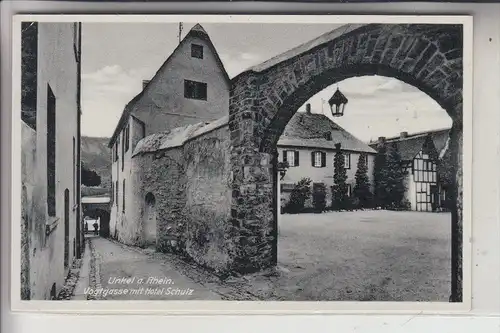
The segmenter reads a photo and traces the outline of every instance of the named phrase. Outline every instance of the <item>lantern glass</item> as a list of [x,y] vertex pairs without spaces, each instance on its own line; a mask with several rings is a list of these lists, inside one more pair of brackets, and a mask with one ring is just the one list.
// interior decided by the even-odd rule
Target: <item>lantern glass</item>
[[330,99],[329,102],[332,114],[332,116],[337,117],[343,116],[348,99],[342,94],[338,88],[337,89],[333,95]]

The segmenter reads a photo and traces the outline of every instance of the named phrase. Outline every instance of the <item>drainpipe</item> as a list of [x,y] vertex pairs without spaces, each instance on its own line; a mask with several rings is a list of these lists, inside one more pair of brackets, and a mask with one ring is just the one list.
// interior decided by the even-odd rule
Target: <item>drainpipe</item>
[[81,104],[81,50],[82,26],[81,22],[78,22],[78,51],[77,74],[77,187],[77,221],[76,225],[77,243],[77,251],[76,256],[79,260],[82,256],[82,250],[84,247],[84,240],[83,231],[81,227],[82,222],[81,215],[81,115],[82,113]]

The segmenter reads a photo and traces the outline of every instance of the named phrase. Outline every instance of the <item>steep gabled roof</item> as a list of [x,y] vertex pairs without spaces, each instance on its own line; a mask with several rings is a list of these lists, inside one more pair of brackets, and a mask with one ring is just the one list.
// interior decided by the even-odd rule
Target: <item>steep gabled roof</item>
[[[448,127],[443,129],[431,130],[418,132],[414,133],[408,135],[407,138],[412,138],[424,136],[428,134],[432,137],[436,149],[439,153],[446,147],[446,143],[449,136],[450,130]],[[400,139],[400,136],[395,136],[391,137],[386,137],[386,141],[391,141]],[[371,147],[376,147],[376,141],[370,144]]]
[[[418,153],[423,150],[437,158],[438,156],[438,152],[432,139],[432,136],[428,133],[424,134],[415,135],[403,138],[400,137],[396,138],[386,139],[386,146],[389,147],[394,144],[396,145],[400,153],[401,157],[403,161],[409,161],[413,160]],[[375,149],[378,143],[373,143],[369,145]]]
[[340,142],[342,150],[371,153],[376,153],[376,151],[360,140],[355,137],[326,116],[322,114],[303,112],[297,112],[290,120],[278,142],[277,146],[289,146],[309,148],[335,149],[335,144]]
[[131,114],[136,103],[143,96],[145,92],[159,74],[169,63],[172,57],[184,44],[189,37],[196,37],[205,40],[214,56],[217,63],[226,81],[230,85],[231,81],[219,56],[211,40],[205,30],[200,24],[196,24],[186,35],[158,70],[150,81],[146,85],[143,90],[132,99],[125,107],[108,145],[111,148],[115,142],[119,133],[121,132],[128,118]]

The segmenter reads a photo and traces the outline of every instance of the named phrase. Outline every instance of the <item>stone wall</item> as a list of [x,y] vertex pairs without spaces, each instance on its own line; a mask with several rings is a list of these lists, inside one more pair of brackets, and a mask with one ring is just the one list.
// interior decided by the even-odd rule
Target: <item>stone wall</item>
[[156,215],[156,248],[161,251],[185,254],[199,264],[220,272],[227,270],[232,259],[230,230],[231,182],[229,151],[230,141],[227,125],[189,139],[180,146],[135,155],[132,159],[131,173],[128,179],[133,193],[127,200],[127,210],[122,219],[123,224],[119,229],[119,238],[121,242],[140,246],[145,245],[146,197],[149,193],[154,195]]
[[127,203],[128,206],[125,227],[120,230],[120,240],[128,244],[144,245],[144,228],[146,196],[149,192],[154,196],[157,220],[156,235],[157,235],[156,246],[158,250],[170,252],[182,252],[182,236],[184,229],[182,214],[185,203],[185,176],[182,155],[182,148],[175,148],[169,150],[135,156],[132,160],[131,176],[129,176],[132,193]]
[[184,211],[184,215],[186,219],[186,227],[185,234],[187,254],[200,264],[211,268],[217,271],[222,271],[226,269],[231,260],[232,241],[230,237],[230,226],[229,222],[231,202],[231,182],[229,152],[230,144],[228,127],[226,126],[193,139],[185,143],[184,148],[186,186],[185,190],[186,196],[186,205]]

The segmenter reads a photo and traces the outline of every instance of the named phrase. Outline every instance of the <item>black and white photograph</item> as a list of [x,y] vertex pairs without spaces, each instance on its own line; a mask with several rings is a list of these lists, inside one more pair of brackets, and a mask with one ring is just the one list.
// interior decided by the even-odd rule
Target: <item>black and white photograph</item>
[[312,16],[184,16],[147,18],[68,16],[19,16],[13,29],[19,42],[14,44],[14,120],[20,159],[17,163],[19,220],[13,220],[13,239],[18,249],[14,259],[15,294],[22,301],[64,301],[62,306],[84,300],[87,308],[102,301],[199,301],[261,301],[283,303],[332,302],[372,304],[408,303],[413,306],[470,302],[470,252],[464,242],[470,231],[470,117],[472,25],[470,17]]

